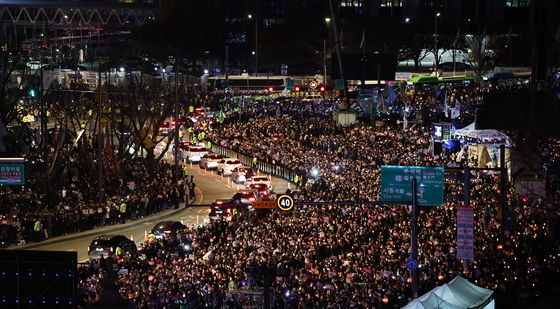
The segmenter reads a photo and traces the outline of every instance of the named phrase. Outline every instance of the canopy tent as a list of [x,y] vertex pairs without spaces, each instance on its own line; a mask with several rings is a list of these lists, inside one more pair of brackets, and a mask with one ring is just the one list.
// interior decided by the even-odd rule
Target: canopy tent
[[[484,304],[489,299],[493,292],[494,291],[479,287],[469,282],[461,276],[456,276],[451,282],[435,288],[429,292],[408,303],[403,309],[465,309],[478,307]],[[494,302],[491,302],[484,307],[490,309]]]
[[463,308],[451,304],[447,302],[433,292],[435,289],[430,292],[425,294],[414,300],[409,303],[401,309],[430,309],[434,308],[443,309],[461,309]]
[[472,308],[482,304],[492,295],[493,291],[476,286],[460,276],[457,276],[450,282],[434,289],[434,293],[453,305],[463,308]]
[[492,129],[487,129],[477,130],[474,122],[469,125],[461,129],[456,130],[453,134],[454,136],[462,138],[469,138],[479,140],[479,141],[493,143],[493,142],[502,143],[506,144],[507,147],[511,145],[509,137],[505,134],[496,130]]

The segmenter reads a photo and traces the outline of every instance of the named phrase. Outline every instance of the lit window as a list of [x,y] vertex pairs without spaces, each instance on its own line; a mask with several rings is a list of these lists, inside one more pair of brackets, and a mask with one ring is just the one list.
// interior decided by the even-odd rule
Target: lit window
[[402,7],[403,5],[404,0],[380,0],[380,6],[383,7]]
[[340,6],[343,7],[347,7],[354,8],[363,7],[363,0],[343,0],[340,2]]
[[506,6],[509,7],[529,7],[530,5],[530,0],[506,0]]

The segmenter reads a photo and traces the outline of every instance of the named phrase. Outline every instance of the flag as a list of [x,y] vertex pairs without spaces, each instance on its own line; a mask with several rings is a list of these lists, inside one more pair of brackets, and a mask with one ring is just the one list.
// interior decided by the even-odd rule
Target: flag
[[48,72],[43,72],[43,89],[46,90],[50,88],[52,83],[53,83],[54,79]]
[[362,36],[360,45],[360,49],[363,49],[365,46],[365,28],[362,33]]
[[408,113],[407,110],[406,104],[403,112],[403,130],[406,130],[408,126],[407,113]]
[[387,85],[387,106],[392,106],[393,102],[397,97],[397,95],[391,86],[392,85]]
[[458,154],[457,155],[455,162],[459,163],[463,158],[465,151],[465,147],[461,147],[461,148]]
[[455,119],[459,117],[460,117],[460,111],[461,107],[460,103],[456,98],[455,105],[451,110],[451,119]]
[[446,118],[450,116],[449,113],[450,108],[449,107],[447,99],[447,93],[445,93],[444,102],[444,113]]
[[1,119],[0,120],[0,152],[5,152],[7,151],[5,146],[4,143],[4,137],[8,135],[7,129],[6,128],[3,123]]
[[104,152],[105,150],[105,156],[110,157],[112,157],[114,154],[112,148],[111,141],[112,137],[108,136],[107,136],[105,140],[105,147]]

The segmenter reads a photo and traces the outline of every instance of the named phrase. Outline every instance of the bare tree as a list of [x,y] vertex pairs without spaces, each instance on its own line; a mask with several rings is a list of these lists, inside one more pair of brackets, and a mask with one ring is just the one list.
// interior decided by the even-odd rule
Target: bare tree
[[0,51],[0,118],[5,125],[21,119],[22,113],[25,111],[20,108],[22,96],[25,96],[25,89],[28,85],[29,79],[33,72],[26,65],[27,55],[21,52],[14,52]]
[[405,45],[405,47],[400,50],[398,54],[399,61],[409,60],[409,59],[414,61],[415,69],[417,71],[420,69],[421,63],[424,58],[429,54],[431,50],[427,48],[427,44],[429,35],[417,34],[414,38]]
[[466,35],[465,40],[467,51],[466,58],[473,70],[475,75],[475,79],[479,80],[482,79],[483,74],[487,72],[492,63],[492,52],[490,48],[491,37],[486,35],[482,34],[480,35]]
[[[109,131],[118,141],[118,149],[115,155],[122,162],[143,148],[146,152],[148,158],[152,160],[161,160],[172,143],[175,135],[171,132],[167,135],[159,135],[159,127],[171,116],[173,109],[172,98],[174,98],[172,88],[156,79],[145,79],[141,73],[140,75],[127,76],[127,83],[123,93],[110,93],[107,105],[110,110],[105,109],[105,115],[109,121]],[[164,144],[162,151],[156,158],[156,147],[160,143]]]

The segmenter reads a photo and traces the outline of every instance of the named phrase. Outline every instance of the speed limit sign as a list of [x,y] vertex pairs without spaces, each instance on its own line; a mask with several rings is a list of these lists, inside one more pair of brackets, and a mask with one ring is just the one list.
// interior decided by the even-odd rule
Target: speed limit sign
[[316,89],[318,85],[318,82],[314,80],[309,83],[309,87],[312,89]]
[[292,210],[294,206],[294,201],[292,197],[288,195],[282,195],[277,198],[277,205],[281,210],[286,211]]

